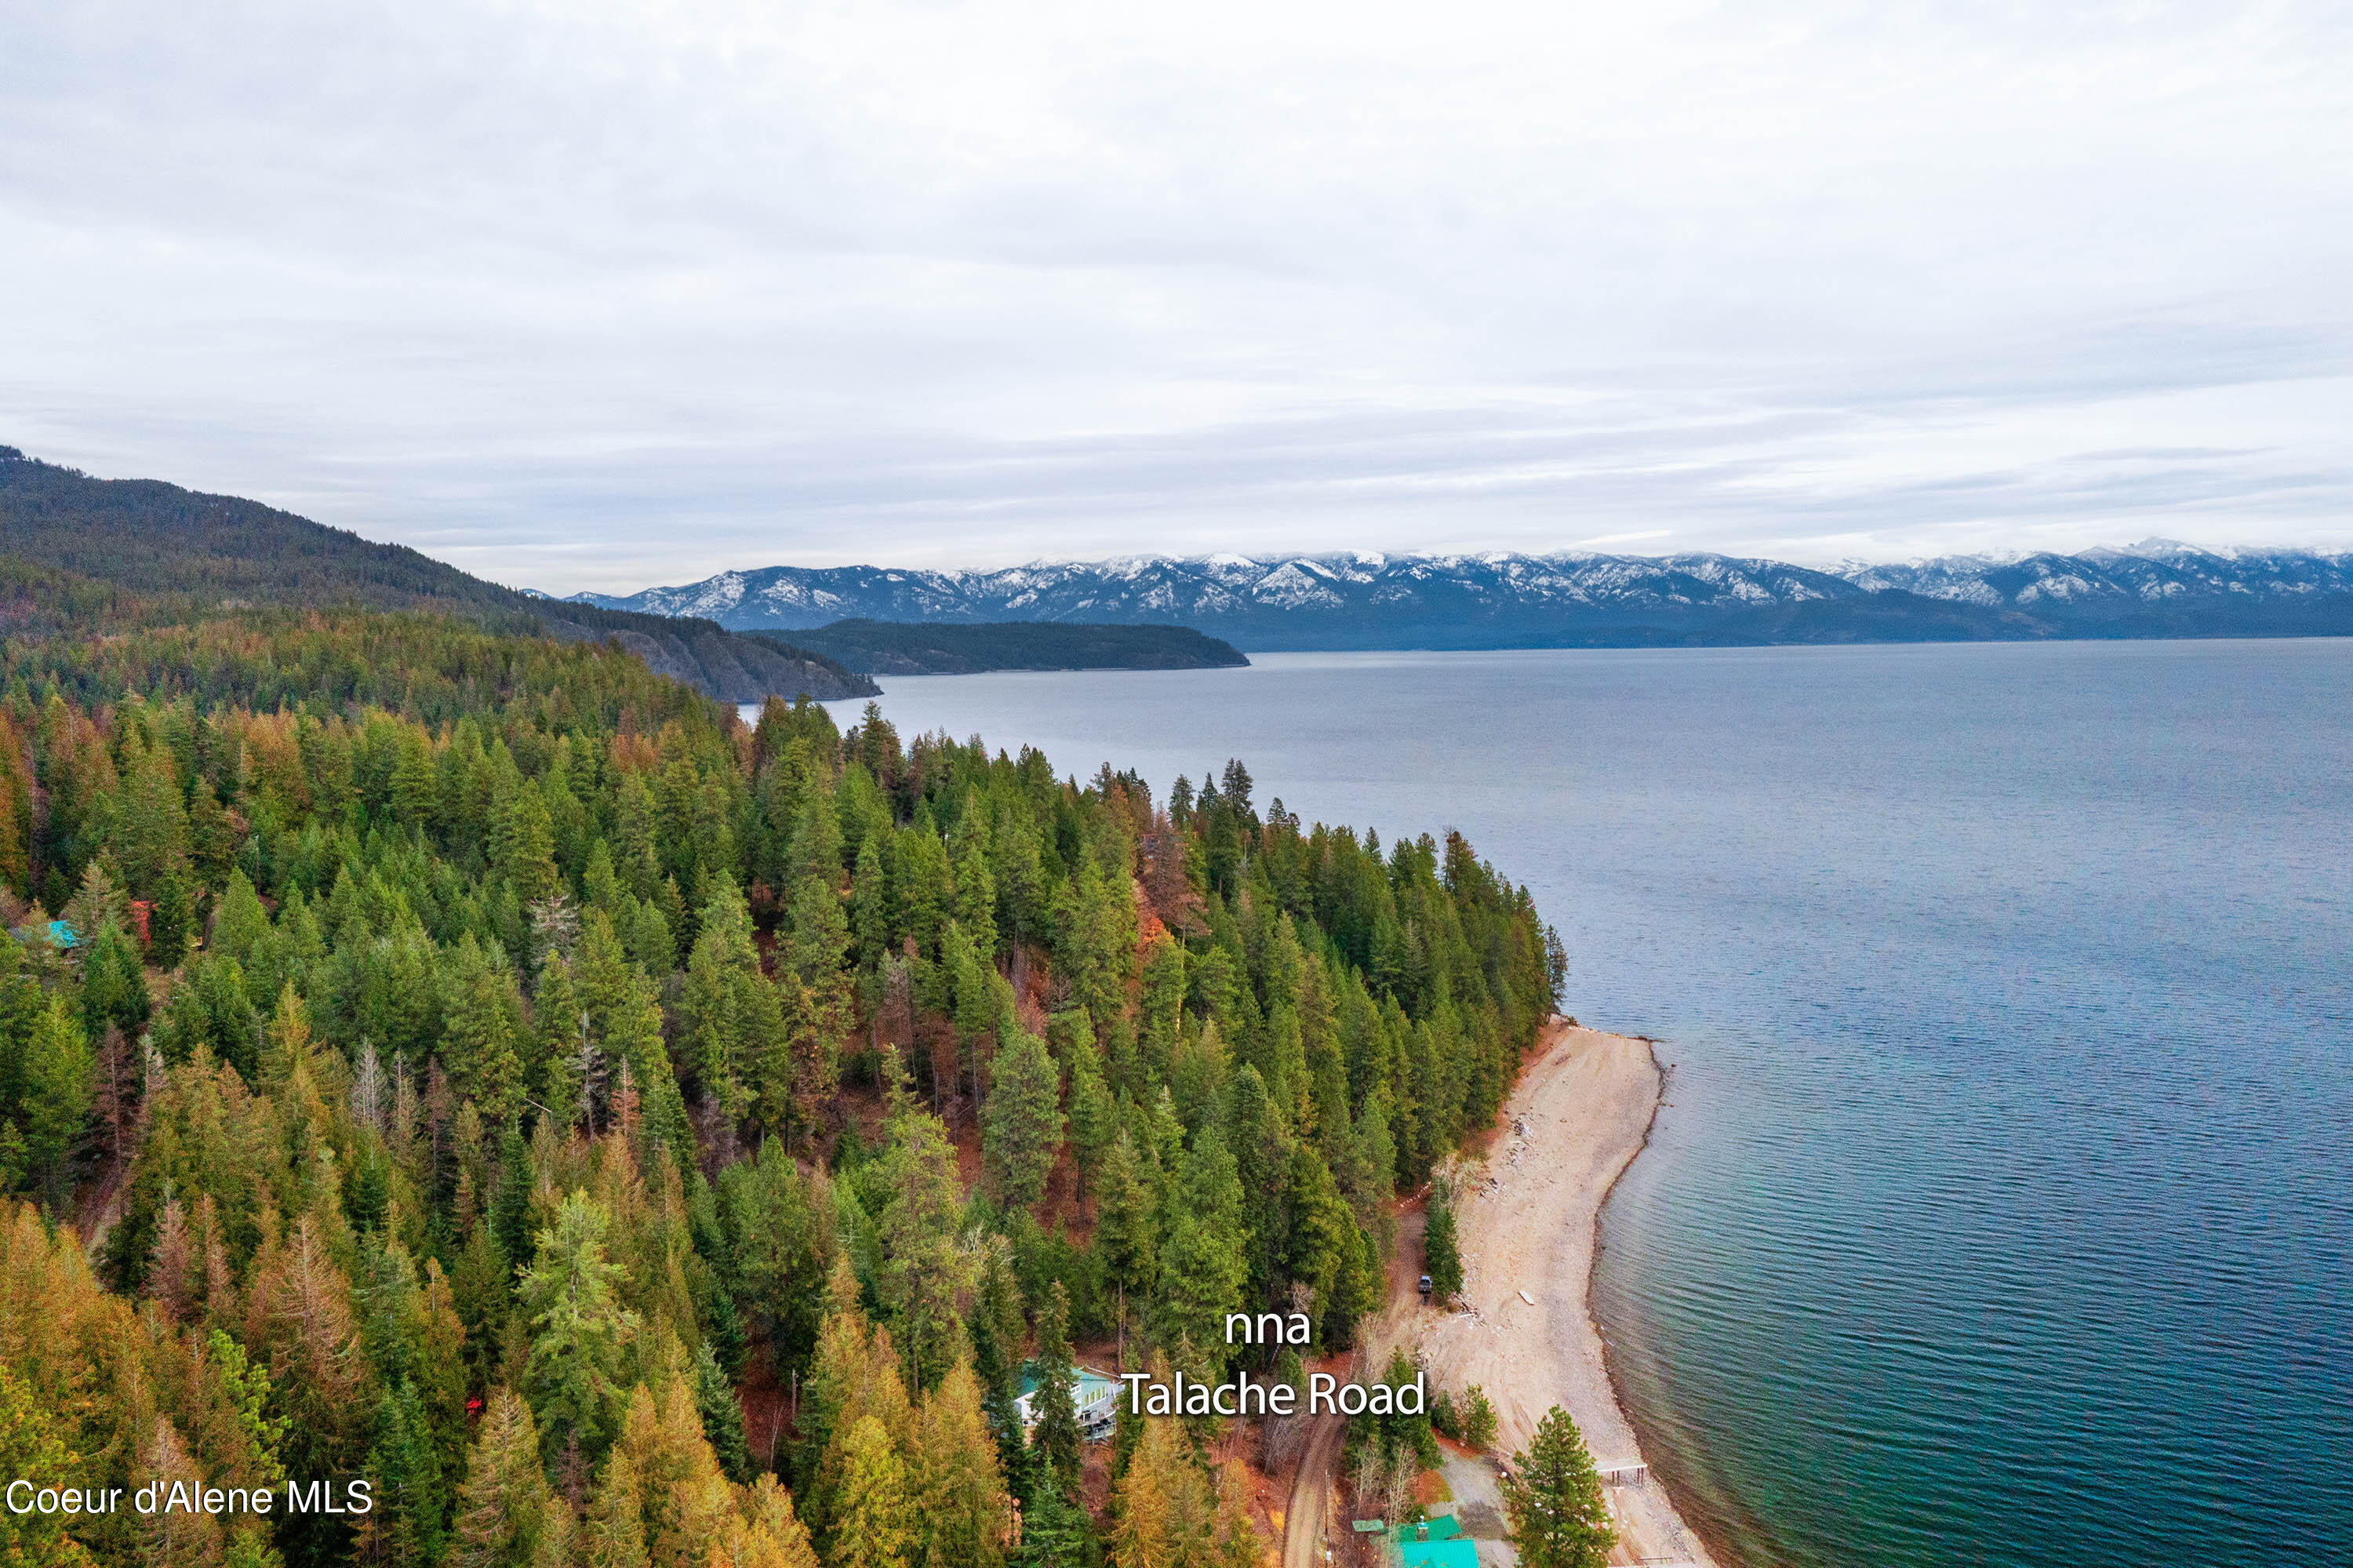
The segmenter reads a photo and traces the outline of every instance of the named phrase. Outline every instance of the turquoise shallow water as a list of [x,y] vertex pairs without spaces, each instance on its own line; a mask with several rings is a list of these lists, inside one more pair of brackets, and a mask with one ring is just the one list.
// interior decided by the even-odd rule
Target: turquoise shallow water
[[1568,1006],[1589,1023],[1658,1035],[1676,1074],[1654,1140],[1608,1210],[1597,1303],[1650,1457],[1715,1535],[1754,1562],[1833,1565],[2353,1563],[2353,641],[1262,656],[1249,672],[1010,675],[886,681],[894,723],[1041,747],[1066,773],[1135,766],[1158,788],[1241,755],[1269,797],[1311,817],[1413,831],[1454,825],[1535,894],[1572,954]]

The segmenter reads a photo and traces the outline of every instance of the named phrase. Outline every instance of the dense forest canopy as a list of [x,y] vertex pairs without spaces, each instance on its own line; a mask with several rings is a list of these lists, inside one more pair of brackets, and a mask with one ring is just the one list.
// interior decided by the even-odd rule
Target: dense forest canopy
[[[0,1562],[953,1565],[1255,1563],[1245,1483],[1211,1424],[1124,1419],[1111,1445],[1085,1446],[1067,1407],[1075,1357],[1219,1376],[1235,1358],[1295,1374],[1297,1351],[1229,1346],[1225,1313],[1304,1312],[1319,1354],[1345,1346],[1383,1298],[1395,1201],[1492,1116],[1561,982],[1562,955],[1529,900],[1455,836],[1381,843],[1264,804],[1241,762],[1157,797],[1134,774],[1059,779],[1044,756],[894,731],[872,706],[845,733],[824,707],[771,702],[755,724],[607,644],[527,636],[424,610],[132,615],[78,577],[0,645],[0,1471],[79,1488],[278,1489],[275,1514],[0,1515]],[[362,1478],[374,1489],[367,1514],[286,1513],[283,1483]],[[1032,1434],[1011,1414],[1026,1377],[1045,1393]]]

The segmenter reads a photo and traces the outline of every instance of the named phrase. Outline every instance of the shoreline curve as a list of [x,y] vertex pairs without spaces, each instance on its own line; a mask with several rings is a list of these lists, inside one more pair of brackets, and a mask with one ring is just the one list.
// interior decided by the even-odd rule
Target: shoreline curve
[[1412,1328],[1433,1382],[1454,1390],[1480,1383],[1497,1410],[1497,1454],[1518,1452],[1555,1404],[1573,1416],[1599,1468],[1626,1472],[1641,1466],[1642,1479],[1604,1488],[1621,1536],[1610,1560],[1732,1568],[1685,1520],[1643,1455],[1592,1306],[1591,1280],[1600,1246],[1599,1212],[1649,1142],[1670,1074],[1647,1038],[1587,1029],[1559,1017],[1549,1022],[1508,1097],[1484,1157],[1458,1160],[1456,1213],[1465,1285],[1455,1309],[1417,1307]]

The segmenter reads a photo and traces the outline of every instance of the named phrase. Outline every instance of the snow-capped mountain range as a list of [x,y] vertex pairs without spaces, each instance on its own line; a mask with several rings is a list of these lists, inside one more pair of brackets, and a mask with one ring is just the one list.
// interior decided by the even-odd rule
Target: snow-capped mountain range
[[1249,649],[1600,645],[2353,632],[2353,552],[2249,551],[2217,553],[2158,539],[2129,547],[2004,558],[1956,556],[1901,565],[1852,563],[1827,570],[1705,553],[1656,557],[1573,553],[1553,554],[1131,556],[1093,563],[1056,562],[984,571],[777,567],[725,572],[697,583],[616,597],[580,593],[574,600],[610,609],[710,619],[732,630],[812,628],[848,618],[901,621],[1173,622],[1192,626]]

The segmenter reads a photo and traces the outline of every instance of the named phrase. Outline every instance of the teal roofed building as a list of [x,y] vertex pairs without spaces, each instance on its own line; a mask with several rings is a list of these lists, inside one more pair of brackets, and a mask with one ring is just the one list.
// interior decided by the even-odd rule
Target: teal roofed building
[[[1097,1442],[1110,1436],[1115,1422],[1116,1405],[1122,1384],[1109,1375],[1082,1366],[1073,1367],[1072,1401],[1082,1437]],[[1016,1408],[1024,1429],[1035,1425],[1039,1414],[1033,1403],[1038,1385],[1036,1362],[1024,1364]]]
[[1418,1523],[1398,1525],[1390,1535],[1400,1568],[1477,1568],[1476,1543],[1451,1515],[1433,1518]]

